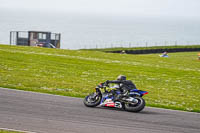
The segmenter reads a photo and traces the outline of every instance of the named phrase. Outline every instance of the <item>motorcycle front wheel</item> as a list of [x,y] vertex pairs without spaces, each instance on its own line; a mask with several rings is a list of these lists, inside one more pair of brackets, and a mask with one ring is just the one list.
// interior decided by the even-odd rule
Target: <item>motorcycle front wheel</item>
[[98,95],[97,95],[94,93],[93,93],[89,95],[84,98],[83,102],[85,106],[90,107],[95,107],[99,105],[101,101],[102,96]]
[[133,112],[139,112],[144,109],[145,105],[145,100],[141,97],[134,97],[135,101],[134,99],[134,102],[128,102],[124,104],[124,107],[126,111]]

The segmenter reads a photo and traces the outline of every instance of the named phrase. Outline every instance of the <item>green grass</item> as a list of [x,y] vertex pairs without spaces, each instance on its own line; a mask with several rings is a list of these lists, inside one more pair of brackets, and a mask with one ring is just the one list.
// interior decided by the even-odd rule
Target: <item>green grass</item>
[[12,131],[4,130],[0,129],[0,133],[21,133],[23,132]]
[[114,80],[118,75],[123,74],[127,76],[127,78],[133,81],[139,89],[145,90],[150,93],[144,97],[148,106],[166,108],[189,111],[200,112],[200,61],[196,59],[198,52],[189,52],[169,53],[169,58],[162,58],[157,55],[159,54],[138,55],[106,53],[95,51],[66,50],[58,49],[53,49],[33,47],[26,47],[16,46],[0,45],[0,86],[4,87],[24,90],[41,92],[76,97],[83,97],[92,92],[94,87],[99,83],[108,80]]
[[168,49],[183,48],[200,48],[200,45],[176,45],[174,46],[159,46],[145,47],[135,47],[129,48],[121,47],[107,48],[92,49],[80,49],[82,50],[97,51],[101,51],[106,52],[115,51],[130,50],[143,50],[158,49]]

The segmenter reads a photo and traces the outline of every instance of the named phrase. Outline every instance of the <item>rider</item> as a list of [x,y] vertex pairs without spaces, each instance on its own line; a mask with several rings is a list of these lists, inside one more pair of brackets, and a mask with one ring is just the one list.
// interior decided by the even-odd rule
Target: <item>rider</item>
[[[115,99],[115,101],[120,99],[120,98],[124,97],[128,95],[128,91],[131,89],[136,89],[136,87],[134,83],[130,80],[126,80],[126,76],[124,75],[119,75],[117,78],[117,80],[111,80],[113,81],[108,80],[105,82],[108,86],[109,83],[114,83],[118,85],[118,88],[117,89],[121,91],[121,94],[119,94],[116,96],[115,97],[114,101]],[[116,93],[113,94],[116,95]]]

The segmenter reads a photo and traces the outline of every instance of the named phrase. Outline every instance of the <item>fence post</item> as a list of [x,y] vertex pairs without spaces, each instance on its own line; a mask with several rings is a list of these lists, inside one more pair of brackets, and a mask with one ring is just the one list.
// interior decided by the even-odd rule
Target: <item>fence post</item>
[[175,41],[175,46],[177,46],[177,41]]
[[165,41],[165,46],[167,46],[167,41]]
[[155,42],[155,46],[157,46],[157,42]]
[[11,42],[12,36],[12,32],[10,30],[10,46],[12,42],[12,40]]

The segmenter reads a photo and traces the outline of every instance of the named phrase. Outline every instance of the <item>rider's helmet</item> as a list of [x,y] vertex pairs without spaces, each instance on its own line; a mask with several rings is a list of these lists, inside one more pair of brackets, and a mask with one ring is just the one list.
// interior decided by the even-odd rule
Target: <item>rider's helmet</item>
[[117,78],[117,80],[123,81],[121,80],[126,80],[126,76],[124,75],[119,75]]

